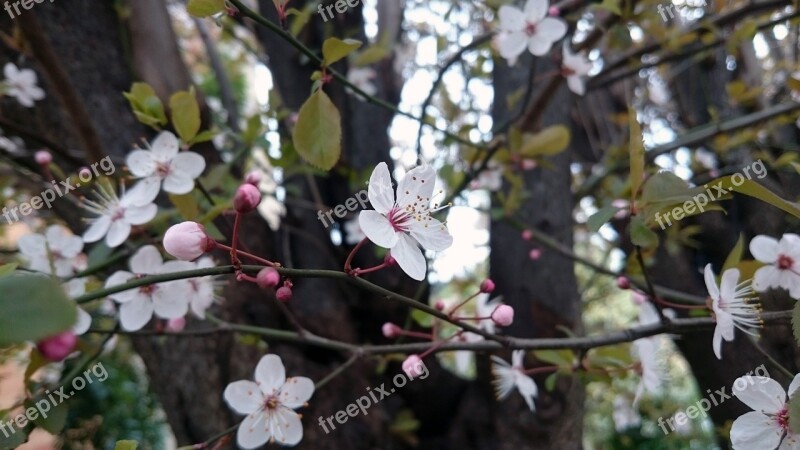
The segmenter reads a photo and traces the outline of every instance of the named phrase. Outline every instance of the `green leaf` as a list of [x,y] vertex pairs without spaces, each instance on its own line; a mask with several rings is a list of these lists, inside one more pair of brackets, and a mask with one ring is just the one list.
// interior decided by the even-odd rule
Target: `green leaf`
[[630,173],[631,195],[632,200],[630,205],[636,205],[636,199],[644,179],[644,172],[645,164],[643,139],[641,129],[636,116],[636,112],[633,108],[629,108],[628,114],[629,118],[630,134]]
[[652,248],[657,246],[659,241],[658,235],[647,227],[643,219],[639,215],[632,218],[630,225],[630,236],[633,244],[646,249]]
[[554,391],[556,383],[558,376],[558,372],[554,372],[547,377],[545,381],[545,386],[546,390],[550,392]]
[[197,17],[207,17],[222,12],[225,6],[224,0],[189,0],[187,6],[187,10],[190,15]]
[[794,336],[796,341],[800,344],[800,302],[796,302],[793,309],[792,314],[791,323],[792,321],[792,328]]
[[575,361],[575,354],[570,349],[563,349],[561,350],[539,350],[533,351],[534,356],[540,361],[552,364],[560,367],[571,368]]
[[19,264],[15,263],[9,263],[1,266],[0,267],[0,277],[3,277],[9,275],[15,271]]
[[[34,422],[35,425],[47,431],[52,434],[57,435],[63,429],[66,424],[69,409],[65,403],[60,403],[48,411],[45,412],[46,417],[39,415]],[[26,409],[34,406],[37,401],[43,400],[49,404],[51,402],[43,396],[40,396],[29,402],[26,402]]]
[[596,232],[616,214],[620,209],[620,208],[613,206],[606,206],[599,210],[588,219],[587,224],[589,231]]
[[192,141],[199,131],[201,126],[200,111],[193,87],[190,91],[181,91],[173,94],[170,100],[170,106],[172,122],[175,129],[183,142],[187,143]]
[[412,319],[419,325],[424,328],[429,328],[433,326],[434,320],[434,316],[419,310],[413,309],[410,314]]
[[[777,195],[765,187],[739,174],[723,177],[707,184],[713,186],[719,183],[723,188],[761,200],[778,208],[796,217],[800,218],[800,205],[786,200]],[[732,179],[736,175],[742,176],[743,182],[738,186],[734,185]]]
[[129,102],[134,113],[139,121],[157,130],[168,122],[164,110],[164,106],[152,87],[146,83],[137,82],[132,85],[130,92],[124,92],[123,94]]
[[381,61],[389,56],[390,52],[385,46],[379,45],[372,45],[356,55],[352,62],[353,67],[360,67],[370,65]]
[[114,450],[136,450],[138,446],[138,442],[137,441],[129,440],[122,440],[117,442],[115,445]]
[[207,130],[198,134],[188,142],[188,145],[191,146],[199,143],[211,141],[217,134],[217,132],[212,130]]
[[196,221],[199,216],[200,216],[199,205],[192,192],[188,194],[181,195],[173,194],[169,194],[169,198],[172,203],[177,209],[184,220]]
[[547,128],[536,134],[523,134],[521,146],[519,150],[520,155],[524,157],[529,157],[553,155],[557,154],[565,150],[568,146],[570,142],[570,134],[568,129],[562,125],[555,125]]
[[15,425],[9,425],[8,436],[5,435],[5,432],[0,432],[0,450],[12,450],[16,449],[22,445],[27,441],[27,433],[23,430],[18,429]]
[[37,341],[60,333],[71,328],[77,320],[77,314],[76,307],[55,279],[34,274],[18,272],[12,275],[0,278],[0,311],[0,346],[18,343],[25,341]]
[[337,38],[333,37],[324,41],[322,49],[323,57],[323,66],[329,66],[340,60],[359,48],[362,44],[360,41],[352,39],[341,40]]
[[723,266],[722,271],[723,272],[728,269],[736,267],[738,265],[742,258],[744,250],[744,237],[741,233],[736,244],[726,259]]
[[342,137],[341,118],[338,110],[324,91],[320,89],[313,94],[300,109],[296,125],[293,134],[293,141],[297,153],[313,166],[326,171],[330,170],[339,159],[341,151],[341,141]]
[[790,430],[794,433],[800,432],[800,395],[795,391],[794,395],[791,395],[788,402],[789,426]]

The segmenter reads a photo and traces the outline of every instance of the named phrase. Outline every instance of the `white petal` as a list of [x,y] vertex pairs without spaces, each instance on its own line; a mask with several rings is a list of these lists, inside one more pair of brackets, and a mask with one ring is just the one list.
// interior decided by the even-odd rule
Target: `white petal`
[[255,379],[264,394],[271,395],[279,391],[286,381],[285,373],[285,369],[280,357],[274,354],[268,354],[261,358],[256,368],[255,375]]
[[369,240],[379,246],[386,248],[393,248],[397,243],[401,233],[396,232],[387,218],[376,211],[372,210],[364,210],[359,213],[359,224],[363,232]]
[[517,59],[525,50],[528,44],[527,35],[523,32],[512,32],[508,33],[501,33],[496,36],[494,43],[499,53],[503,58],[507,59],[510,66],[513,66]]
[[154,158],[159,162],[166,163],[178,154],[179,150],[179,143],[177,138],[172,132],[164,131],[158,135],[151,145],[151,150]]
[[584,95],[585,91],[585,85],[581,76],[576,75],[572,75],[567,77],[567,83],[570,90],[577,95]]
[[129,206],[125,208],[124,217],[125,220],[132,225],[141,225],[149,222],[157,215],[157,206],[152,203],[142,206]]
[[274,438],[278,443],[288,446],[293,446],[297,444],[302,440],[303,434],[303,427],[299,415],[290,409],[280,407],[272,412],[271,431]]
[[125,197],[132,205],[139,206],[146,205],[153,202],[158,195],[161,185],[161,178],[157,176],[151,176],[146,178],[141,179],[133,188],[126,192]]
[[426,272],[426,261],[421,251],[414,240],[409,236],[401,233],[396,245],[392,247],[391,254],[395,259],[402,270],[412,278],[419,281],[424,280]]
[[106,244],[111,248],[117,247],[127,240],[131,231],[131,225],[124,220],[116,220],[111,222],[106,239]]
[[263,395],[256,383],[246,380],[241,380],[229,384],[224,391],[223,396],[228,405],[239,414],[247,415],[256,411],[262,406],[264,399]]
[[[774,414],[782,409],[786,401],[786,393],[779,383],[770,378],[755,376],[739,378],[733,385],[733,393],[740,400],[755,411],[759,411],[768,414]],[[745,386],[742,390],[738,386],[738,380],[742,380]]]
[[718,312],[716,317],[717,323],[715,327],[713,338],[713,349],[715,354],[718,359],[721,359],[721,343],[723,339],[726,341],[732,341],[734,337],[734,324],[731,315],[725,312]]
[[522,31],[526,26],[524,14],[520,9],[510,5],[503,5],[498,9],[499,28],[504,31]]
[[761,413],[753,411],[745,414],[737,418],[734,422],[730,432],[730,436],[734,450],[775,449],[780,441],[782,433],[781,429],[774,424],[774,420]]
[[178,172],[173,172],[164,179],[163,188],[165,192],[181,195],[191,192],[194,188],[194,180],[182,173]]
[[538,390],[534,381],[529,377],[517,371],[516,374],[516,385],[518,390],[525,400],[531,411],[535,410],[534,398],[538,395]]
[[205,169],[206,163],[203,157],[197,153],[189,151],[180,153],[174,157],[170,165],[171,169],[179,172],[187,176],[192,179],[199,177]]
[[79,306],[77,309],[77,320],[72,329],[73,332],[77,335],[83,335],[91,326],[91,322],[92,320],[91,315],[81,308]]
[[50,244],[51,249],[57,251],[65,258],[71,259],[80,254],[83,249],[84,243],[82,239],[71,234],[69,234],[58,241]]
[[751,253],[755,259],[768,264],[773,263],[777,260],[778,252],[778,241],[771,237],[763,235],[758,235],[751,240],[749,247]]
[[29,234],[21,237],[18,242],[19,251],[27,258],[38,258],[47,257],[47,242],[45,236],[38,234]]
[[722,276],[720,284],[720,295],[723,301],[731,302],[734,298],[740,274],[739,270],[735,268],[725,270]]
[[[134,278],[134,274],[127,271],[117,271],[110,276],[106,281],[104,287],[106,289],[126,283]],[[120,303],[126,302],[131,300],[137,292],[136,290],[128,290],[109,295],[110,298]]]
[[389,173],[387,163],[381,162],[374,169],[370,177],[368,188],[368,196],[370,203],[375,210],[381,214],[387,215],[394,205],[394,191],[391,178]]
[[156,171],[156,164],[152,152],[143,150],[135,150],[130,153],[126,159],[126,163],[131,173],[138,178],[150,177]]
[[519,368],[523,367],[524,358],[525,354],[525,350],[516,350],[512,352],[512,366],[515,367]]
[[11,80],[15,79],[18,75],[19,70],[18,69],[14,64],[9,62],[5,64],[4,68],[4,72],[5,78]]
[[309,378],[303,377],[289,377],[280,390],[279,399],[284,406],[294,409],[301,407],[311,398],[315,389],[315,385]]
[[163,263],[163,259],[157,248],[153,245],[148,245],[140,248],[130,259],[129,266],[132,271],[137,274],[153,274],[160,273]]
[[436,174],[433,168],[427,165],[422,165],[410,170],[398,184],[397,193],[397,205],[401,207],[415,203],[423,202],[423,204],[428,205],[432,196],[435,183]]
[[99,241],[106,235],[111,224],[111,220],[109,216],[104,215],[94,219],[88,229],[83,233],[83,241],[86,243],[91,243]]
[[565,22],[560,19],[548,17],[544,19],[536,25],[536,36],[543,38],[551,42],[555,42],[564,37],[567,31],[567,26]]
[[547,54],[550,49],[552,45],[552,41],[544,37],[540,32],[535,35],[530,37],[527,41],[528,50],[535,56],[543,56]]
[[163,283],[159,285],[153,295],[153,302],[155,314],[159,317],[166,319],[173,319],[183,317],[187,314],[189,307],[188,289],[179,288],[180,284],[188,284],[188,282],[182,280],[178,282]]
[[248,415],[238,428],[237,435],[237,442],[238,446],[244,449],[254,449],[262,446],[270,440],[271,436],[267,428],[266,417],[262,411]]
[[760,268],[755,272],[753,280],[753,289],[758,292],[763,292],[771,288],[780,286],[780,281],[781,271],[773,266],[769,265]]
[[526,20],[534,23],[539,21],[546,17],[549,7],[549,0],[528,0],[525,5],[524,13]]
[[138,297],[121,305],[119,314],[122,328],[128,331],[133,331],[140,330],[151,320],[154,309],[152,301],[144,300],[141,296],[136,296]]
[[704,271],[704,278],[706,286],[709,296],[713,299],[718,299],[720,295],[713,270],[711,264],[706,264]]
[[412,221],[409,231],[414,238],[426,249],[434,251],[442,251],[452,246],[453,239],[445,225],[436,219],[430,218],[429,220],[417,221]]
[[793,378],[793,379],[789,386],[787,391],[789,396],[791,397],[794,393],[797,388],[800,387],[800,373]]

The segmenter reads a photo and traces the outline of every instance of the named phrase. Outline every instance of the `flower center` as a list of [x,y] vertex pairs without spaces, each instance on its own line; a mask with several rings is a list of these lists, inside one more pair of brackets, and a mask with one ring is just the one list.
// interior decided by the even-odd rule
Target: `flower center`
[[170,174],[171,170],[170,165],[166,163],[160,162],[158,162],[156,167],[156,171],[159,176],[163,178],[167,177]]
[[146,286],[142,286],[139,288],[139,292],[146,295],[152,295],[156,288],[156,286],[154,285],[144,285]]
[[125,209],[121,207],[117,207],[119,208],[116,208],[111,216],[112,223],[113,222],[119,220],[123,218],[125,214]]
[[794,263],[794,260],[790,257],[781,254],[778,258],[777,263],[778,268],[782,270],[786,270],[791,269]]
[[409,222],[411,221],[412,215],[414,212],[413,207],[407,206],[404,210],[397,206],[395,206],[389,211],[388,216],[389,221],[393,228],[397,232],[403,232],[407,231]]
[[264,404],[264,409],[268,409],[273,410],[277,408],[279,404],[278,398],[276,396],[272,395],[267,398]]
[[525,28],[525,32],[529,37],[532,36],[536,33],[536,24],[534,23],[528,22]]
[[789,418],[788,405],[786,405],[776,414],[775,419],[779,427],[784,431],[789,431]]

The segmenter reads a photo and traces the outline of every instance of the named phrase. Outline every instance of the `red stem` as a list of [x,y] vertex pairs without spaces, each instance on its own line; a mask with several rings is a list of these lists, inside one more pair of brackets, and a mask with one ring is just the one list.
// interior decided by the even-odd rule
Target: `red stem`
[[348,256],[345,262],[344,268],[344,272],[351,274],[353,273],[351,266],[352,261],[356,253],[365,245],[369,238],[364,238],[355,246]]

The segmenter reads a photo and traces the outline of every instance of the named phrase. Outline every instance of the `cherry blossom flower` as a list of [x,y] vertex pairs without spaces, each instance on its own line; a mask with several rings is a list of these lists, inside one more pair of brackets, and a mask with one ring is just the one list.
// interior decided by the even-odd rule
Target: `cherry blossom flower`
[[33,107],[35,101],[45,98],[45,93],[37,84],[37,77],[35,72],[30,69],[20,69],[12,63],[7,63],[4,67],[5,80],[1,83],[6,95],[16,98],[23,107]]
[[155,204],[151,203],[143,205],[134,205],[129,193],[124,195],[119,199],[114,191],[101,185],[95,193],[97,201],[84,200],[84,208],[99,216],[90,220],[91,224],[84,234],[82,239],[86,243],[97,242],[104,237],[107,245],[112,248],[117,247],[128,239],[133,225],[142,225],[153,219],[157,213],[157,208]]
[[142,179],[131,189],[130,193],[136,205],[146,205],[154,200],[162,187],[165,192],[176,194],[185,194],[191,192],[194,188],[194,181],[204,171],[206,163],[202,156],[193,152],[179,152],[179,140],[172,132],[164,131],[157,136],[148,150],[135,150],[128,155],[126,162],[132,174],[136,177]]
[[[220,299],[215,293],[222,287],[223,282],[214,276],[204,276],[191,278],[184,280],[188,284],[189,294],[189,308],[194,315],[200,319],[204,319],[206,310]],[[217,265],[211,257],[202,257],[194,262],[180,261],[164,261],[162,273],[170,273],[194,270],[214,267]]]
[[[800,437],[789,429],[789,409],[787,403],[787,394],[778,382],[770,378],[758,376],[739,377],[733,384],[733,395],[753,410],[737,418],[732,425],[730,436],[734,450],[770,449],[789,450],[795,450],[800,449]],[[796,375],[789,386],[788,393],[791,397],[800,385],[800,375]]]
[[706,286],[712,301],[712,309],[716,318],[716,325],[713,340],[713,350],[718,359],[721,359],[721,340],[734,341],[734,327],[752,335],[757,335],[751,330],[761,326],[760,311],[757,299],[753,294],[750,280],[739,283],[740,271],[734,268],[726,270],[723,274],[719,288],[717,285],[711,264],[707,264],[704,273]]
[[572,92],[578,95],[583,95],[585,92],[585,84],[583,78],[592,70],[592,64],[586,57],[581,54],[575,54],[570,51],[569,45],[566,41],[563,46],[562,74],[566,78],[568,86]]
[[534,398],[538,397],[538,389],[533,379],[528,376],[524,373],[523,361],[525,354],[525,350],[516,350],[512,352],[512,365],[497,356],[492,356],[494,363],[492,367],[492,371],[495,377],[494,382],[498,399],[502,400],[508,397],[515,387],[523,397],[531,411],[535,411]]
[[[182,317],[186,314],[189,308],[190,289],[189,284],[186,280],[177,280],[164,283],[145,285],[135,289],[123,291],[108,296],[121,305],[119,313],[122,328],[129,331],[135,331],[144,327],[150,320],[154,314],[159,317],[167,319]],[[133,279],[145,276],[171,272],[174,266],[165,264],[160,254],[155,246],[149,245],[141,248],[130,258],[129,265],[131,272],[125,271],[117,271],[108,278],[105,284],[106,288],[123,284]],[[172,261],[169,263],[186,263]]]
[[[377,75],[374,69],[366,67],[356,67],[350,69],[347,74],[348,81],[372,97],[377,94],[377,88],[373,82]],[[363,101],[362,96],[357,96],[358,99]],[[352,90],[348,88],[347,91],[352,93]]]
[[[77,335],[84,335],[90,328],[92,319],[91,315],[79,306],[77,306],[77,321],[71,330]],[[70,298],[76,298],[85,294],[86,278],[75,278],[62,285]]]
[[368,195],[371,205],[376,209],[360,211],[359,222],[362,230],[369,239],[377,245],[391,250],[391,254],[403,271],[416,280],[424,280],[426,271],[426,259],[416,243],[431,251],[443,251],[452,245],[453,239],[444,224],[432,217],[431,213],[437,210],[429,207],[435,183],[435,171],[428,165],[419,166],[409,171],[397,187],[397,197],[395,198],[388,169],[386,163],[380,163],[374,170],[369,180]]
[[525,5],[524,11],[514,6],[508,5],[501,6],[498,12],[499,20],[499,32],[496,37],[495,44],[501,56],[506,59],[511,67],[515,64],[519,56],[527,49],[535,56],[542,56],[548,53],[554,43],[564,37],[567,31],[567,26],[563,20],[547,16],[548,12],[548,0],[528,0]]
[[641,373],[641,379],[636,391],[633,403],[635,407],[645,392],[654,393],[661,389],[663,374],[664,371],[657,356],[658,352],[658,340],[651,338],[644,338],[636,340],[632,343],[631,352],[634,357],[638,359]]
[[60,277],[66,277],[74,274],[76,269],[80,270],[85,267],[85,258],[82,254],[83,246],[83,240],[79,237],[75,236],[67,229],[60,225],[51,225],[46,230],[44,235],[38,234],[31,234],[21,237],[18,243],[19,251],[27,262],[27,267],[32,270]]
[[225,400],[234,411],[247,416],[238,428],[237,437],[237,444],[244,449],[253,449],[272,441],[289,446],[294,446],[302,440],[303,428],[300,416],[294,410],[305,405],[315,391],[314,383],[306,377],[296,377],[286,378],[284,365],[278,355],[270,354],[261,358],[255,370],[255,382],[244,380],[233,382],[226,387],[223,395]]
[[793,234],[784,234],[779,241],[771,237],[763,235],[756,236],[750,243],[750,253],[759,261],[767,265],[754,272],[753,287],[757,292],[763,292],[771,288],[782,288],[788,290],[791,297],[800,300],[800,236]]

